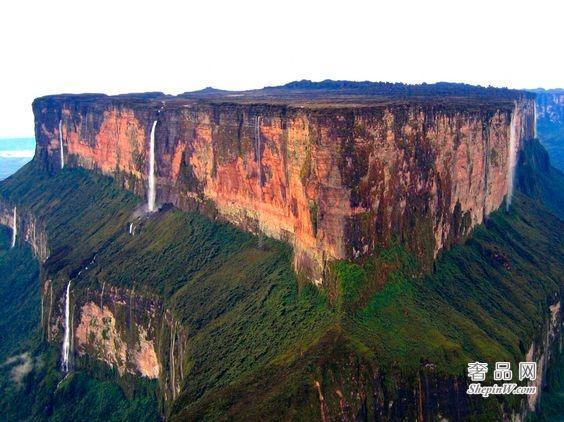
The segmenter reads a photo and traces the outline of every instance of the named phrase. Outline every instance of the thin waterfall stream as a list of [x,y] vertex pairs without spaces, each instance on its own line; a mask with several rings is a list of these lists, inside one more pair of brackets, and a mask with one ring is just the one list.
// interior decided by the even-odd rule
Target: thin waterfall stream
[[12,235],[11,248],[14,248],[16,243],[17,233],[17,207],[14,207],[13,214],[13,220]]
[[70,333],[71,329],[70,322],[70,294],[71,280],[69,280],[66,290],[65,305],[65,317],[64,338],[62,352],[62,372],[69,372],[70,341]]
[[150,136],[150,142],[149,173],[148,177],[149,181],[148,186],[148,202],[147,207],[149,212],[154,212],[156,207],[156,194],[155,171],[155,131],[157,123],[157,120],[155,120],[152,125]]
[[511,204],[514,188],[514,180],[516,163],[517,155],[517,136],[516,131],[517,129],[515,120],[516,108],[511,115],[509,141],[509,151],[507,177],[507,182],[508,186],[506,206],[506,211],[508,211]]
[[65,168],[64,167],[64,149],[63,145],[62,126],[62,118],[59,122],[58,130],[59,134],[60,157],[60,161],[61,169]]

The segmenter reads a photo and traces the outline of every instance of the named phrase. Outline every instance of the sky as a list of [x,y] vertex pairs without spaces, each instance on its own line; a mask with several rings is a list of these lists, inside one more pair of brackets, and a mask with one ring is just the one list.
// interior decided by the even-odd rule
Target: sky
[[129,92],[158,91],[173,94],[209,87],[238,90],[280,84],[299,79],[338,79],[384,81],[412,83],[446,81],[519,88],[564,87],[564,67],[562,21],[564,9],[560,1],[543,0],[527,1],[480,0],[464,1],[347,0],[341,2],[296,0],[228,1],[115,0],[79,1],[56,0],[44,1],[0,1],[0,137],[33,136],[31,103],[35,97],[57,93],[102,92],[112,94]]

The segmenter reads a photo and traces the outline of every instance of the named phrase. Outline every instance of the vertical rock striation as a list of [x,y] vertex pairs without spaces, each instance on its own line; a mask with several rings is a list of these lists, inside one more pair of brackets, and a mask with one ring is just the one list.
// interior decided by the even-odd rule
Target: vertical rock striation
[[564,89],[559,89],[547,90],[539,89],[534,91],[536,94],[536,101],[538,128],[539,138],[545,148],[547,149],[552,165],[561,171],[564,171]]
[[17,216],[14,212],[15,206],[0,199],[0,224],[12,228],[14,227],[14,216],[16,218],[18,242],[20,238],[21,240],[29,243],[34,253],[40,262],[44,263],[47,259],[49,255],[49,250],[46,233],[44,227],[40,224],[32,213],[24,209],[18,207],[17,212]]
[[151,94],[110,97],[101,95],[39,97],[34,103],[37,146],[36,160],[52,171],[57,171],[60,161],[58,124],[61,119],[66,165],[85,167],[113,176],[128,188],[145,197],[148,183],[151,127],[158,118],[155,136],[156,203],[171,203],[182,209],[206,208],[212,203],[217,215],[247,230],[290,242],[294,247],[296,269],[318,283],[322,282],[326,261],[336,259],[358,259],[395,238],[402,242],[428,266],[441,250],[464,237],[491,212],[500,207],[509,189],[510,125],[513,118],[516,131],[515,148],[519,151],[523,143],[534,136],[534,103],[531,95],[501,89],[502,93],[478,100],[472,97],[391,100],[368,96],[362,101],[356,99],[297,101],[294,97],[249,95],[208,97],[204,94],[175,97]]

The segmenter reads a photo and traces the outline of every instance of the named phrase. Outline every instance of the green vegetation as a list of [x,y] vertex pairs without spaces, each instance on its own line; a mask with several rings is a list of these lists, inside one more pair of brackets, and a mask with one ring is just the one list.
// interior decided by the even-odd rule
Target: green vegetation
[[[381,394],[389,399],[398,399],[403,388],[415,389],[424,365],[433,364],[432,376],[465,382],[467,362],[478,360],[488,362],[522,360],[533,339],[540,340],[541,328],[548,315],[550,301],[563,285],[564,263],[563,223],[522,195],[517,195],[511,213],[500,211],[493,214],[484,226],[478,227],[469,241],[455,247],[438,260],[434,274],[418,277],[417,261],[400,246],[395,246],[362,263],[337,262],[333,267],[338,293],[334,308],[339,311],[325,333],[307,349],[280,359],[193,403],[178,400],[175,409],[180,411],[178,418],[210,419],[233,416],[244,419],[267,418],[281,414],[306,419],[319,417],[319,403],[314,384],[317,379],[323,386],[327,405],[336,412],[340,407],[339,397],[331,392],[340,389],[345,396]],[[469,401],[473,414],[498,418],[510,408],[517,409],[520,403],[513,397],[503,402],[492,398]],[[414,408],[396,417],[415,418]],[[378,374],[375,386],[371,380]],[[360,374],[356,368],[364,368]]]
[[[438,260],[434,274],[419,278],[415,277],[413,271],[406,271],[406,263],[400,265],[398,270],[388,271],[387,282],[382,290],[370,299],[367,306],[356,311],[353,316],[359,335],[367,334],[361,341],[369,341],[368,348],[382,359],[394,359],[403,368],[429,361],[438,364],[438,370],[450,373],[463,372],[465,364],[472,359],[491,361],[506,359],[515,361],[521,358],[547,316],[548,299],[558,292],[561,284],[564,258],[564,244],[559,233],[564,229],[564,224],[545,211],[531,206],[531,201],[520,195],[515,202],[515,208],[510,215],[501,210],[493,214],[486,224],[476,229],[471,240],[455,247]],[[380,265],[366,272],[364,277],[370,279],[370,273],[382,273]]]
[[537,139],[525,143],[523,151],[521,155],[517,175],[517,183],[520,190],[533,199],[537,200],[540,206],[544,205],[554,214],[564,220],[564,174],[552,166],[547,152]]
[[[39,323],[40,314],[39,273],[39,266],[33,257],[31,249],[27,245],[23,245],[10,249],[12,230],[4,226],[0,226],[0,362],[5,361],[9,356],[26,347],[25,341],[29,339],[31,333],[35,332]],[[14,319],[14,315],[21,316]]]
[[128,420],[151,421],[159,419],[155,386],[148,386],[144,394],[127,398],[116,384],[95,379],[82,372],[76,372],[60,383],[62,376],[58,369],[59,349],[55,346],[49,346],[42,341],[42,334],[39,329],[40,309],[39,267],[29,246],[19,242],[15,248],[9,249],[12,230],[0,225],[0,405],[3,420],[49,420],[54,421],[77,420],[102,421],[113,420],[117,421]]
[[48,235],[50,258],[46,263],[46,271],[61,278],[68,278],[89,262],[97,251],[110,242],[120,232],[126,230],[127,222],[139,200],[134,195],[119,188],[109,177],[94,177],[85,170],[80,169],[63,171],[55,177],[51,177],[36,168],[35,162],[31,162],[20,170],[17,174],[2,182],[0,186],[0,195],[10,203],[17,203],[22,211],[29,210],[40,219]]
[[[189,382],[179,401],[192,400],[231,382],[277,359],[283,359],[305,349],[322,334],[332,317],[326,299],[317,289],[309,285],[299,289],[291,265],[291,248],[281,243],[267,239],[259,249],[257,238],[225,223],[213,222],[199,214],[182,212],[171,209],[152,215],[149,219],[133,217],[137,201],[132,195],[121,190],[108,178],[77,170],[67,169],[52,177],[46,177],[31,164],[2,186],[2,194],[7,201],[17,201],[19,209],[30,209],[40,218],[48,234],[51,255],[44,266],[45,276],[55,279],[55,290],[61,295],[69,277],[73,277],[96,256],[95,262],[73,282],[73,296],[80,297],[90,289],[100,289],[104,283],[158,296],[188,331],[190,338],[186,360],[190,369]],[[135,236],[129,236],[127,228],[130,220],[135,220]],[[91,367],[92,372],[100,373],[99,368]]]
[[560,421],[564,420],[564,354],[558,350],[559,345],[556,345],[553,351],[556,357],[549,367],[547,373],[547,385],[542,394],[540,410],[537,414],[532,417],[532,421],[546,422],[555,421]]
[[[149,217],[134,217],[139,200],[116,185],[111,179],[79,169],[66,169],[50,178],[30,164],[0,186],[2,198],[36,214],[47,231],[51,256],[42,268],[45,277],[53,278],[59,298],[69,277],[73,278],[73,294],[76,298],[109,285],[131,289],[159,299],[182,325],[188,336],[187,349],[182,357],[185,371],[181,392],[167,412],[174,419],[257,419],[280,418],[308,420],[319,418],[320,404],[316,382],[322,387],[326,407],[332,415],[343,411],[343,400],[352,417],[385,415],[407,419],[417,418],[416,394],[423,380],[449,388],[466,380],[465,368],[469,361],[520,361],[534,339],[539,340],[551,301],[562,288],[564,269],[564,223],[540,205],[541,198],[516,194],[511,212],[497,211],[463,244],[455,246],[436,261],[433,273],[422,276],[419,260],[398,243],[356,263],[337,261],[329,267],[329,288],[321,291],[309,284],[299,287],[291,266],[291,249],[281,242],[266,240],[260,249],[257,238],[230,225],[166,207]],[[132,380],[136,388],[116,382],[117,374],[89,363],[60,383],[57,345],[49,346],[35,338],[27,347],[23,337],[11,340],[10,354],[29,351],[35,366],[20,389],[2,383],[2,391],[12,391],[0,401],[12,419],[21,419],[47,408],[50,419],[157,419],[156,384]],[[5,257],[11,256],[8,268],[26,267],[20,276],[22,292],[9,290],[17,304],[25,296],[24,307],[38,307],[39,293],[23,294],[37,288],[38,267],[23,264],[32,261],[30,251],[22,246],[15,251],[5,251],[10,230],[0,232],[0,271]],[[462,399],[469,412],[494,419],[519,405],[516,399],[469,399],[463,394],[441,404],[441,415],[449,417]],[[27,312],[18,332],[37,326],[39,315]],[[35,391],[34,403],[23,410],[20,404],[31,390]],[[135,236],[128,235],[128,222],[135,221]],[[389,403],[404,400],[410,405],[393,407]],[[0,290],[14,282],[0,280]],[[77,275],[96,256],[88,271]],[[0,324],[9,319],[7,314],[0,314]],[[547,175],[542,184],[554,181]]]
[[107,283],[153,293],[159,296],[189,332],[188,358],[191,369],[183,400],[193,400],[213,389],[227,384],[273,360],[290,349],[297,350],[305,349],[330,321],[331,315],[323,296],[313,286],[306,286],[300,291],[291,267],[291,251],[289,246],[267,239],[259,249],[257,238],[224,223],[214,223],[198,214],[169,210],[141,223],[133,237],[125,233],[116,237],[111,245],[99,252],[97,261],[104,264],[95,266],[82,283]]
[[107,381],[99,381],[79,372],[70,375],[60,386],[54,401],[56,412],[51,419],[55,421],[82,420],[124,421],[128,420],[143,421],[154,421],[160,419],[157,411],[155,391],[152,396],[138,397],[128,400],[120,388],[114,383]]

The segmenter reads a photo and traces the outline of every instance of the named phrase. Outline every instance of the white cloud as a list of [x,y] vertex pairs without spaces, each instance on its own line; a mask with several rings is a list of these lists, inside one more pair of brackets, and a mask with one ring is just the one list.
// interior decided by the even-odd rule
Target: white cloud
[[0,151],[0,158],[33,158],[34,154],[34,150],[15,150],[11,151]]
[[340,2],[289,0],[282,2],[264,1],[192,1],[102,0],[95,2],[79,2],[67,0],[41,1],[1,2],[0,49],[3,64],[0,82],[0,136],[30,135],[34,131],[30,105],[34,97],[61,92],[102,92],[113,93],[155,90],[176,93],[212,85],[223,89],[248,89],[305,78],[315,80],[334,79],[417,82],[458,81],[476,84],[517,87],[564,87],[561,26],[562,10],[561,2],[541,0],[535,2],[478,0],[470,1],[354,1]]
[[33,367],[33,361],[30,354],[26,352],[20,355],[16,355],[8,358],[2,366],[7,365],[12,365],[18,363],[12,367],[10,372],[12,380],[17,388],[21,388],[24,377],[32,371]]

